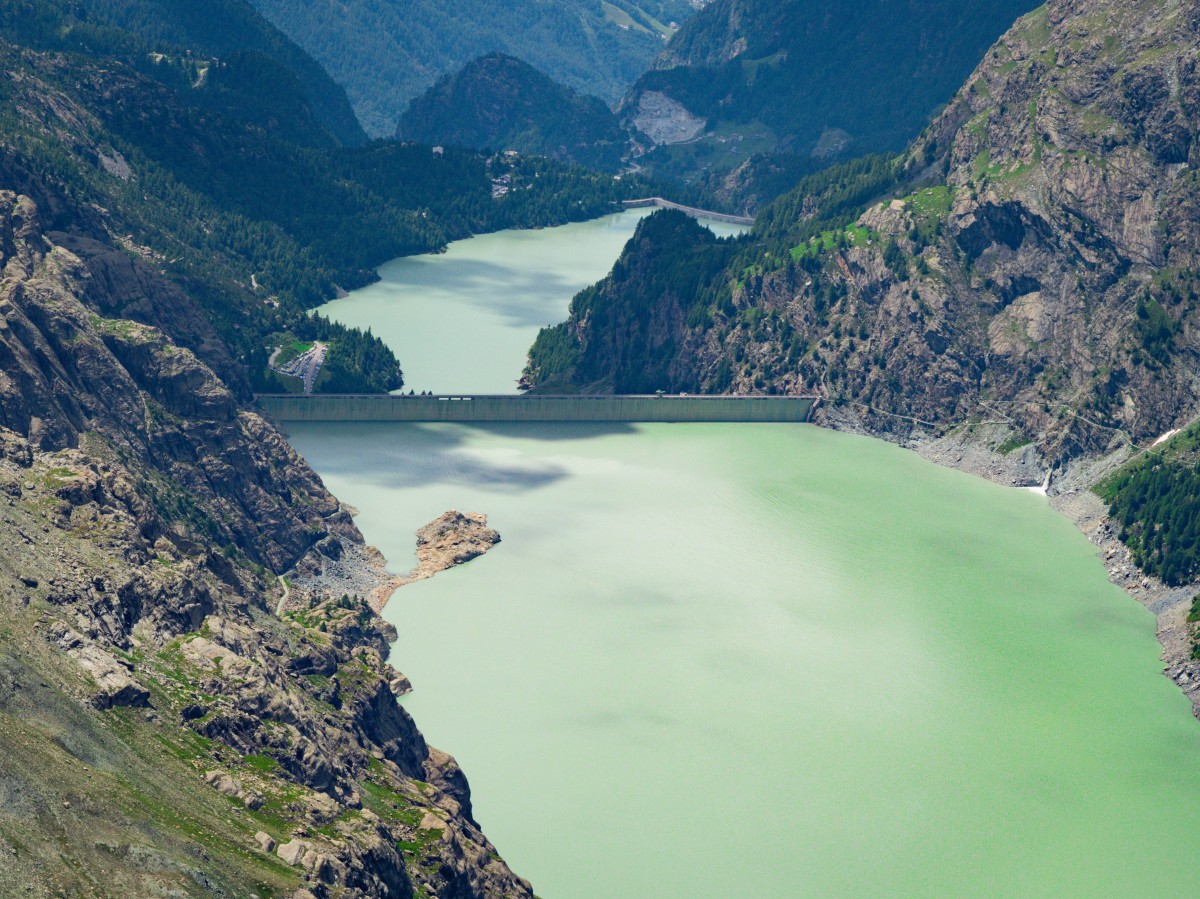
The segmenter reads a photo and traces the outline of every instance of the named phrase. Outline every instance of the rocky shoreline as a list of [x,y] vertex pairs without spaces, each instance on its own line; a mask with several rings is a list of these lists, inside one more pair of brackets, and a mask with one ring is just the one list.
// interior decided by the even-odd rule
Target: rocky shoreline
[[316,597],[343,595],[364,597],[375,612],[381,612],[396,590],[415,581],[431,578],[442,571],[465,563],[487,552],[501,541],[499,533],[487,526],[487,516],[480,513],[466,513],[450,510],[417,531],[417,565],[405,575],[395,575],[387,570],[387,560],[376,547],[338,542],[317,545],[318,553],[310,555],[294,572],[295,588],[281,607],[282,612],[305,607]]
[[1194,716],[1200,720],[1200,661],[1191,658],[1192,641],[1187,620],[1193,598],[1200,592],[1200,583],[1173,588],[1139,570],[1108,516],[1107,507],[1091,488],[1131,458],[1128,445],[1101,457],[1071,462],[1066,468],[1047,471],[1033,443],[1003,455],[990,447],[1001,444],[1012,431],[1006,423],[992,422],[958,429],[940,438],[919,433],[898,434],[870,425],[847,408],[823,405],[817,416],[816,423],[834,430],[862,434],[898,444],[939,465],[968,473],[1004,486],[1031,489],[1047,486],[1046,494],[1052,508],[1067,516],[1093,545],[1112,582],[1156,616],[1156,636],[1163,650],[1164,675],[1177,685],[1190,700]]

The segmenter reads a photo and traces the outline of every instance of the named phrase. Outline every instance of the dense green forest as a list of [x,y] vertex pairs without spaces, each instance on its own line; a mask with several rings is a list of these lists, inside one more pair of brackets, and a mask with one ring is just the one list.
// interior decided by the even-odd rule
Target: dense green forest
[[898,151],[924,127],[939,107],[947,102],[993,43],[1018,17],[1038,5],[1032,0],[1008,0],[979,4],[937,0],[718,0],[688,21],[674,37],[662,59],[634,86],[630,110],[645,91],[663,92],[706,121],[708,133],[723,138],[658,149],[646,163],[662,174],[694,174],[708,168],[730,168],[739,161],[728,157],[730,146],[751,153],[779,153],[801,158],[809,172],[833,159],[867,153]]
[[1137,566],[1171,586],[1179,586],[1200,579],[1200,425],[1193,425],[1161,448],[1145,453],[1103,483],[1097,491],[1110,504],[1109,515],[1120,529],[1119,538],[1129,547]]
[[[286,331],[307,340],[323,337],[332,343],[324,389],[375,391],[400,387],[399,364],[377,340],[316,319],[305,311],[345,290],[370,282],[376,266],[395,256],[439,249],[449,240],[504,227],[546,225],[583,219],[618,208],[618,200],[653,189],[635,178],[618,181],[567,164],[531,158],[491,158],[479,153],[384,142],[354,147],[336,146],[325,127],[312,116],[293,118],[288,128],[273,128],[261,115],[309,109],[300,81],[263,55],[234,52],[222,60],[156,43],[153,55],[140,36],[91,19],[77,5],[56,1],[0,0],[0,64],[15,76],[4,81],[0,124],[20,165],[73,196],[81,207],[101,208],[109,218],[104,231],[133,234],[189,292],[203,300],[211,320],[260,389],[272,386],[265,369],[264,344],[269,335]],[[23,52],[16,43],[78,55],[70,68]],[[53,126],[61,108],[81,110],[72,134]],[[492,181],[504,177],[512,187],[507,197],[493,199]],[[274,89],[268,105],[263,102],[264,71]]]
[[575,93],[517,58],[495,53],[474,60],[457,73],[447,76],[410,104],[400,121],[397,136],[429,144],[446,144],[469,148],[492,147],[502,150],[509,149],[572,161],[601,170],[618,171],[622,166],[622,158],[630,152],[629,137],[612,111],[598,98]]
[[800,180],[787,192],[777,199],[758,216],[754,231],[755,236],[767,243],[771,252],[779,256],[788,248],[798,246],[816,235],[845,226],[856,218],[873,202],[879,199],[903,181],[905,176],[893,158],[881,155],[872,155],[830,166]]
[[[137,36],[145,44],[153,49],[186,48],[243,69],[250,65],[277,70],[258,78],[257,98],[268,110],[280,94],[270,88],[271,81],[284,77],[283,71],[300,82],[302,94],[323,127],[341,144],[363,143],[366,138],[342,87],[313,59],[244,0],[207,0],[203,4],[173,0],[80,0],[90,20]],[[275,124],[286,127],[295,119],[296,109],[275,107]]]
[[[672,383],[668,371],[678,347],[670,340],[669,320],[704,313],[703,301],[697,301],[729,262],[738,243],[733,239],[721,239],[682,212],[662,209],[643,219],[609,276],[578,294],[571,303],[571,321],[541,331],[530,353],[526,375],[553,390],[610,390],[616,393],[651,393]],[[582,341],[572,322],[588,320],[593,342]]]
[[409,101],[448,74],[490,51],[518,56],[561,83],[614,104],[663,49],[671,21],[683,22],[693,11],[687,0],[471,0],[450,4],[422,0],[252,0],[259,10],[316,58],[348,92],[361,121],[373,136],[390,136]]

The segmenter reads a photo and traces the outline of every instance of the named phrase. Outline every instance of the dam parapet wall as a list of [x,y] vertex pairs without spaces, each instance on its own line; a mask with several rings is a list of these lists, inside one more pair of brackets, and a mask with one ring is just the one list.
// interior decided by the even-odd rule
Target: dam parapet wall
[[259,407],[277,421],[505,422],[807,422],[817,399],[809,397],[637,396],[475,395],[400,396],[396,395],[308,395],[275,394],[257,396]]

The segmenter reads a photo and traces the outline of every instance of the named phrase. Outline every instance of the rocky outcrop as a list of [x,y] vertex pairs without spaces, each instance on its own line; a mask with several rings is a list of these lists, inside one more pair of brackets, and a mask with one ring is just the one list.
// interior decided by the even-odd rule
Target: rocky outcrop
[[[388,573],[386,561],[376,548],[335,543],[336,550],[324,543],[295,570],[297,588],[284,606],[295,610],[310,607],[323,595],[363,597],[375,611],[381,611],[396,590],[412,582],[430,578],[441,572],[465,563],[487,552],[501,541],[499,533],[487,526],[487,516],[480,513],[463,513],[452,509],[417,531],[417,564],[408,574],[399,576]],[[400,679],[393,690],[399,694],[409,690],[406,679]]]
[[409,577],[414,580],[431,577],[437,573],[467,562],[487,552],[501,541],[499,533],[487,526],[487,516],[480,513],[463,513],[452,509],[417,531],[417,551],[418,564]]
[[92,705],[101,710],[115,706],[144,707],[149,704],[150,692],[130,675],[133,665],[120,662],[113,654],[104,650],[94,642],[90,642],[61,622],[54,621],[45,635],[95,681],[97,690],[90,698]]
[[88,276],[84,282],[87,304],[107,318],[132,321],[152,327],[171,336],[172,341],[188,349],[218,376],[241,399],[248,397],[249,389],[245,382],[245,372],[234,360],[200,306],[189,294],[154,270],[146,260],[140,259],[124,248],[74,232],[50,231],[46,236],[51,242],[71,252],[86,265]]

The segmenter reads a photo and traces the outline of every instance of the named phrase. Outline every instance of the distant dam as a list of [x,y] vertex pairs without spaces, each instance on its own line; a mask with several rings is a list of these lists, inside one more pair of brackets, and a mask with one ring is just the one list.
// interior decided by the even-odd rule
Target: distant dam
[[725,214],[686,206],[658,197],[622,201],[626,209],[645,208],[661,208],[681,211],[695,218],[704,218],[723,223],[751,226],[755,224],[755,219],[751,217]]
[[817,398],[757,396],[752,397],[656,395],[597,396],[522,395],[450,395],[414,396],[392,395],[311,395],[274,394],[257,396],[259,406],[276,421],[504,422],[807,422]]

